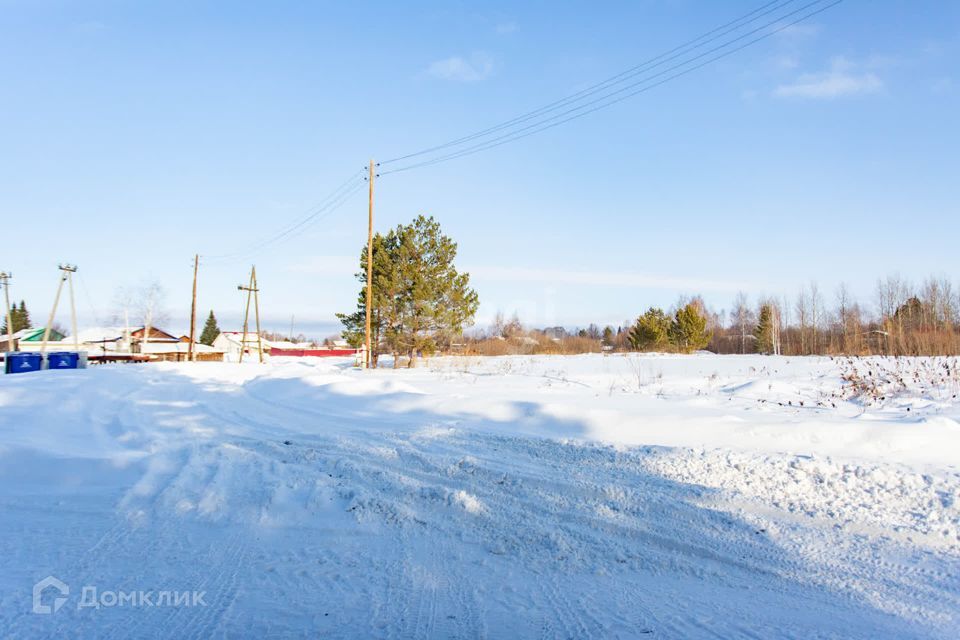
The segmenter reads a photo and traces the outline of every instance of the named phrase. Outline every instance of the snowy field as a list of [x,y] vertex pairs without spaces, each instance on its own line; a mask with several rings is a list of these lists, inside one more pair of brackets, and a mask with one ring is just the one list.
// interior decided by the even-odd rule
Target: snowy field
[[[486,638],[958,638],[960,632],[960,402],[955,360],[843,361],[820,358],[592,355],[563,357],[440,358],[416,370],[358,372],[345,360],[231,364],[112,365],[71,372],[45,372],[0,378],[0,636],[12,638],[211,637]],[[38,596],[51,613],[34,613],[33,586],[48,575],[63,581]]]

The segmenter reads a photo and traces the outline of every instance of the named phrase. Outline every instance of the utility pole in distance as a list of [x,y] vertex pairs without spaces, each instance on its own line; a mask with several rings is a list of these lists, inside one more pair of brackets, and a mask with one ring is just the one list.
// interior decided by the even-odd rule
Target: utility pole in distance
[[239,362],[242,363],[245,348],[247,341],[249,314],[251,299],[253,299],[255,310],[259,362],[263,364],[263,355],[262,342],[260,332],[258,286],[256,276],[255,267],[252,267],[248,286],[238,285],[237,289],[248,293],[247,297],[246,308],[244,318],[243,331],[241,339]]
[[199,255],[195,254],[192,291],[191,316],[189,338],[189,361],[195,361],[195,349],[194,345],[195,341],[196,315],[196,305],[197,283],[198,265]]
[[253,266],[252,271],[252,281],[254,301],[257,336],[259,364],[263,364],[263,351],[260,320],[259,311],[259,291],[255,269]]
[[9,281],[12,277],[12,273],[4,272],[0,272],[0,282],[4,286],[7,333],[7,351],[13,351],[13,342],[12,337],[13,333],[12,326],[12,318],[9,294]]
[[41,354],[45,354],[47,345],[51,331],[51,326],[54,320],[64,282],[68,282],[70,292],[72,329],[74,336],[74,343],[77,350],[79,349],[77,331],[76,314],[72,282],[72,274],[77,271],[77,266],[68,264],[61,264],[57,267],[61,272],[57,290],[54,301],[43,335],[41,347]]
[[372,290],[373,284],[372,280],[373,260],[372,252],[373,232],[373,213],[375,166],[374,162],[371,158],[368,171],[369,189],[368,218],[367,270],[365,314],[365,368],[369,369],[372,363],[371,354],[371,342]]

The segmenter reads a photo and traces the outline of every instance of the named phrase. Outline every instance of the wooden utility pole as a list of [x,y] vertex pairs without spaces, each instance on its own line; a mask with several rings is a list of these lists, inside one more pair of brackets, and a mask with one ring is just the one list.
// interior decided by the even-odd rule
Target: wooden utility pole
[[61,273],[53,305],[44,330],[41,347],[41,354],[45,353],[51,330],[54,320],[64,282],[69,282],[71,305],[71,313],[75,346],[78,348],[78,342],[76,322],[76,315],[74,301],[72,282],[72,273],[76,272],[77,268],[75,265],[65,264],[60,264],[58,267]]
[[79,342],[77,318],[75,300],[74,289],[72,285],[72,273],[76,271],[76,267],[73,267],[72,271],[68,271],[68,288],[70,301],[71,317],[71,325],[74,347],[74,351],[79,352]]
[[0,282],[4,286],[7,333],[7,344],[6,351],[14,351],[13,342],[12,318],[9,294],[9,281],[12,276],[12,273],[0,272]]
[[253,285],[252,272],[251,273],[248,286],[238,285],[238,290],[247,291],[247,298],[245,310],[244,320],[241,337],[240,347],[239,363],[242,363],[244,353],[246,344],[246,340],[248,329],[249,310],[251,299],[251,293]]
[[259,290],[256,276],[255,267],[252,267],[252,275],[253,291],[255,312],[257,336],[258,355],[259,363],[263,364],[263,353],[261,331],[259,312]]
[[258,294],[259,290],[257,284],[255,266],[253,266],[251,272],[248,286],[238,285],[238,290],[247,291],[247,299],[245,311],[240,353],[239,362],[242,363],[246,345],[249,323],[249,313],[252,298],[255,306],[255,313],[259,362],[263,364],[263,354],[259,316],[259,301]]
[[365,320],[365,358],[364,367],[370,369],[372,360],[371,356],[372,294],[373,249],[372,245],[373,239],[373,214],[375,166],[374,162],[371,158],[368,171],[369,189],[368,216],[367,272],[366,287]]
[[195,361],[195,348],[196,308],[197,280],[199,255],[195,254],[192,291],[191,316],[189,338],[189,361]]

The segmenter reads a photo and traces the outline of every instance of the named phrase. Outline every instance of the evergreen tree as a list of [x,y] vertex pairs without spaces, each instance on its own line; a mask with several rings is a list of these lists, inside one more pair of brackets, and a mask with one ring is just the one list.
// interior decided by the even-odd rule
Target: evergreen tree
[[648,351],[664,349],[668,344],[668,337],[670,326],[670,320],[661,309],[652,307],[638,318],[633,327],[629,330],[628,339],[632,347],[639,351]]
[[26,307],[24,300],[21,299],[20,303],[19,316],[18,320],[14,322],[15,326],[19,323],[19,328],[14,331],[25,329],[33,328],[29,312]]
[[410,357],[410,366],[414,366],[418,353],[432,353],[439,346],[448,346],[453,337],[461,335],[464,326],[471,324],[479,304],[477,293],[469,287],[469,275],[458,273],[453,264],[457,249],[456,243],[442,234],[439,224],[431,217],[427,218],[420,215],[410,225],[397,227],[398,250],[397,269],[400,318],[393,334],[389,337],[396,351],[407,353]]
[[756,339],[755,342],[757,352],[765,354],[773,353],[774,349],[773,342],[773,315],[771,307],[768,303],[761,306],[758,322],[753,334]]
[[211,310],[207,319],[200,337],[199,342],[204,345],[211,346],[220,333],[220,331],[213,310]]
[[689,353],[706,347],[710,340],[712,334],[706,328],[707,318],[700,304],[696,302],[690,302],[677,310],[669,329],[670,342],[681,352]]
[[[374,284],[371,309],[371,359],[375,364],[380,348],[390,349],[396,355],[407,354],[412,367],[419,353],[431,353],[439,347],[446,347],[472,322],[479,303],[476,292],[469,287],[469,275],[458,273],[453,263],[458,245],[441,233],[439,224],[431,217],[418,216],[410,225],[399,225],[385,236],[376,235],[373,245],[373,274]],[[343,337],[356,347],[364,343],[366,292],[366,247],[361,252],[361,271],[356,275],[362,284],[356,311],[350,314],[337,314],[344,326]]]
[[[381,347],[390,345],[383,343],[383,338],[395,335],[400,321],[399,291],[400,281],[396,263],[398,243],[396,230],[390,230],[386,236],[377,233],[373,239],[373,277],[375,285],[373,291],[371,325],[371,364],[376,367]],[[336,313],[344,326],[342,336],[353,348],[361,348],[365,341],[365,324],[367,247],[363,246],[360,256],[360,271],[355,275],[362,284],[358,297],[356,310],[350,314]]]
[[603,329],[602,340],[602,344],[606,346],[613,346],[615,341],[615,335],[612,326],[607,326]]
[[[15,333],[24,329],[33,328],[28,311],[23,300],[20,301],[19,309],[15,302],[11,307],[10,314],[10,319],[12,327],[11,333]],[[4,313],[2,329],[0,327],[0,333],[7,334],[7,321]]]

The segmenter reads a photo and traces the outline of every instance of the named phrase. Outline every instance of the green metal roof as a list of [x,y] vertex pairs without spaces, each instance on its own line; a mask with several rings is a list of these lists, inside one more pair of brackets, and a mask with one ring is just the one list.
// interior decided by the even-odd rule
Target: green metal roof
[[[25,331],[27,332],[18,339],[23,342],[40,342],[43,340],[44,328],[35,328]],[[57,341],[61,340],[66,336],[55,330],[51,330],[49,339],[53,341]]]

